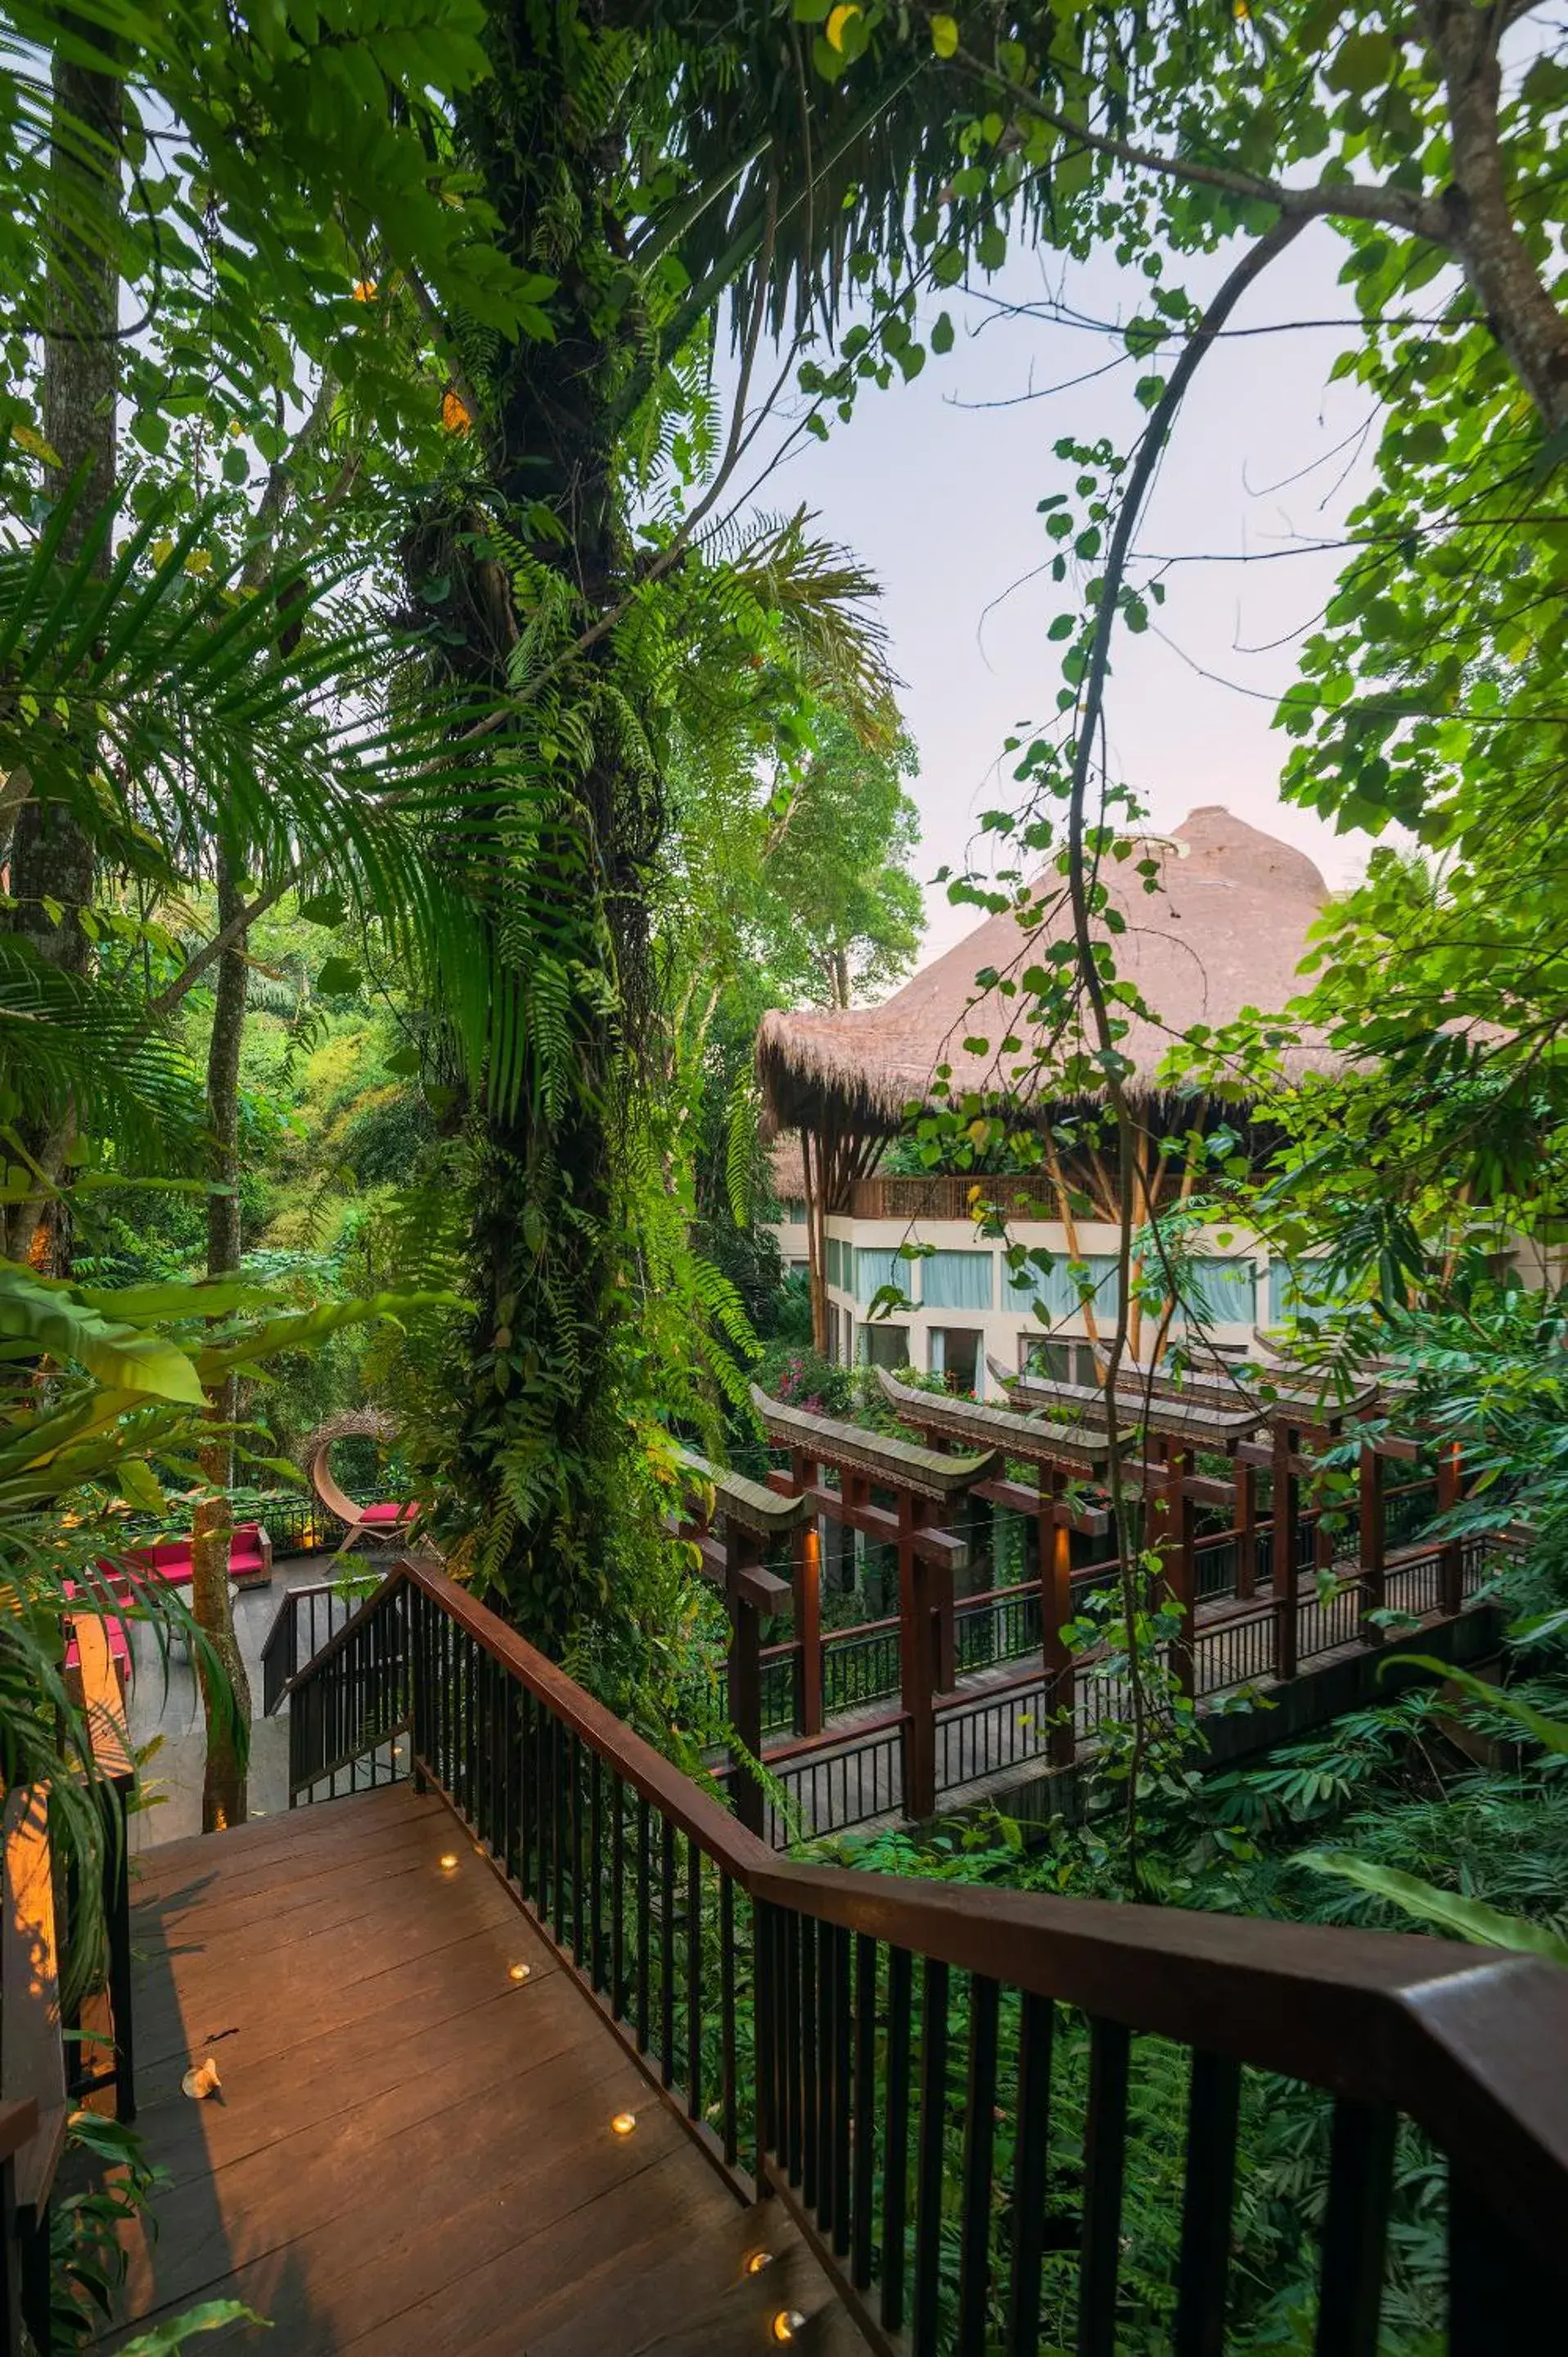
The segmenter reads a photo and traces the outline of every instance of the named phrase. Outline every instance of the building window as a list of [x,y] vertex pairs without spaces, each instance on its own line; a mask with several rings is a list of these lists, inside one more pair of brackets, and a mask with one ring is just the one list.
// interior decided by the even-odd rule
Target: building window
[[1344,1279],[1337,1282],[1327,1276],[1320,1266],[1307,1261],[1292,1267],[1287,1262],[1275,1259],[1269,1265],[1269,1323],[1279,1323],[1303,1310],[1325,1309],[1346,1297],[1349,1289]]
[[785,1200],[783,1206],[783,1222],[790,1226],[804,1226],[807,1217],[807,1206],[804,1199],[791,1199]]
[[1052,1340],[1026,1335],[1020,1338],[1020,1365],[1022,1372],[1035,1374],[1051,1381],[1099,1387],[1100,1379],[1091,1345],[1065,1340]]
[[860,1247],[854,1253],[856,1297],[862,1305],[868,1305],[883,1286],[894,1286],[911,1298],[914,1292],[913,1264],[901,1260],[896,1248],[874,1248]]
[[878,1320],[864,1324],[859,1329],[861,1363],[893,1371],[910,1364],[909,1330],[908,1325],[885,1323]]
[[828,1283],[837,1289],[847,1289],[846,1276],[844,1265],[847,1252],[852,1251],[853,1247],[846,1248],[839,1237],[829,1235],[826,1240],[826,1271]]
[[976,1329],[933,1328],[930,1336],[930,1372],[943,1376],[948,1391],[957,1393],[978,1393],[982,1335]]
[[[1256,1314],[1256,1273],[1251,1259],[1226,1257],[1196,1256],[1181,1270],[1181,1289],[1198,1322],[1253,1325]],[[1178,1309],[1177,1319],[1185,1322],[1184,1313]]]
[[928,1308],[953,1308],[987,1311],[993,1307],[993,1256],[991,1253],[956,1250],[937,1252],[922,1261],[921,1304]]
[[1020,1273],[1025,1282],[1015,1285],[1011,1271],[1004,1280],[1004,1306],[1027,1315],[1036,1300],[1040,1301],[1051,1324],[1084,1316],[1086,1291],[1097,1324],[1114,1323],[1119,1307],[1119,1272],[1116,1255],[1089,1254],[1075,1262],[1066,1252],[1057,1254],[1047,1272],[1029,1263]]

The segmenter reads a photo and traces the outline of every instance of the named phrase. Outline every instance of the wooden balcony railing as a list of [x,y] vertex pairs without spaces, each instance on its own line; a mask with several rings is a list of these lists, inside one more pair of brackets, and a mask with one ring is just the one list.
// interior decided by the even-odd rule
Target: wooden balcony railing
[[1037,2357],[1048,2348],[1105,2357],[1125,2342],[1131,2190],[1144,2217],[1155,2184],[1170,2185],[1161,2314],[1135,2319],[1143,2344],[1202,2357],[1252,2341],[1242,2310],[1259,2287],[1231,2269],[1244,2120],[1278,2106],[1286,2082],[1323,2111],[1322,2182],[1292,2206],[1313,2253],[1317,2357],[1376,2357],[1401,2119],[1412,2123],[1447,2170],[1447,2259],[1442,2333],[1452,2357],[1556,2347],[1568,2291],[1568,1975],[1543,1963],[1436,1941],[969,1889],[782,1862],[703,1791],[434,1567],[404,1563],[299,1675],[291,1696],[291,1783],[295,1800],[334,1788],[347,1763],[366,1757],[437,1788],[646,2074],[745,2199],[773,2192],[800,2222],[875,2350],[919,2357]]
[[860,1180],[854,1186],[849,1208],[852,1216],[861,1220],[935,1221],[970,1221],[975,1187],[982,1190],[982,1200],[998,1205],[1011,1219],[1055,1222],[1060,1217],[1055,1192],[1043,1174],[1013,1177],[930,1176],[875,1176]]

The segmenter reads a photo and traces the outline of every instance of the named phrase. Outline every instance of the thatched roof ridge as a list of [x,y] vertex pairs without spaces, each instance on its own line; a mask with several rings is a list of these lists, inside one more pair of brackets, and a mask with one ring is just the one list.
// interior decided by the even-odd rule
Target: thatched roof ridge
[[[1130,864],[1106,877],[1128,926],[1116,943],[1117,964],[1161,1020],[1134,1020],[1122,1046],[1134,1066],[1135,1085],[1153,1092],[1173,1036],[1199,1022],[1216,1028],[1234,1020],[1245,1006],[1274,1013],[1301,991],[1298,968],[1328,889],[1310,858],[1217,806],[1196,809],[1170,838],[1149,839],[1144,848],[1162,863],[1161,890],[1146,896]],[[757,1065],[768,1122],[776,1128],[817,1127],[827,1117],[863,1130],[895,1130],[910,1103],[929,1103],[937,1067],[950,1064],[954,1089],[1007,1090],[1026,1056],[997,1057],[999,1043],[1019,1022],[1021,999],[975,992],[978,971],[1015,974],[1036,961],[1050,940],[1069,931],[1065,913],[1029,940],[1010,910],[990,918],[876,1008],[770,1012],[758,1031]],[[1286,1071],[1333,1070],[1337,1060],[1325,1047],[1310,1045],[1287,1051]],[[990,1052],[972,1056],[962,1045],[971,1036],[986,1039]]]

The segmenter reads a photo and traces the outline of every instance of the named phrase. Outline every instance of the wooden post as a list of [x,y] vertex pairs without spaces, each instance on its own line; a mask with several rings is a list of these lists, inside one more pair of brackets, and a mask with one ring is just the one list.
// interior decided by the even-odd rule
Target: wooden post
[[1362,1443],[1359,1467],[1359,1569],[1364,1591],[1359,1631],[1365,1641],[1372,1645],[1381,1641],[1381,1631],[1366,1618],[1369,1611],[1382,1609],[1386,1600],[1385,1459],[1369,1445]]
[[[1440,1516],[1452,1511],[1464,1498],[1460,1443],[1453,1440],[1440,1445],[1437,1460],[1437,1504]],[[1463,1610],[1463,1540],[1453,1536],[1443,1543],[1441,1556],[1441,1588],[1443,1611],[1449,1617],[1455,1617]]]
[[[732,1632],[728,1663],[728,1707],[732,1727],[752,1759],[760,1760],[763,1742],[760,1657],[761,1616],[756,1606],[740,1590],[737,1575],[746,1559],[757,1560],[756,1546],[746,1547],[737,1534],[726,1538],[726,1593]],[[759,1835],[763,1829],[763,1796],[761,1787],[748,1762],[735,1756],[732,1786],[736,1813],[742,1825]]]
[[1256,1473],[1252,1466],[1237,1464],[1234,1469],[1236,1541],[1236,1595],[1239,1599],[1250,1599],[1256,1596],[1258,1566],[1258,1529]]
[[901,1702],[905,1715],[903,1814],[918,1822],[935,1814],[937,1798],[934,1707],[937,1643],[931,1569],[918,1556],[912,1541],[920,1519],[921,1501],[906,1491],[897,1494],[900,1674]]
[[[793,1564],[793,1613],[798,1675],[798,1705],[799,1732],[805,1737],[820,1734],[822,1727],[822,1667],[821,1618],[821,1542],[815,1522],[804,1523],[795,1535]],[[798,1492],[813,1487],[818,1468],[800,1451],[791,1451],[791,1478]]]
[[1166,1477],[1163,1500],[1162,1566],[1181,1611],[1180,1633],[1173,1649],[1173,1667],[1179,1690],[1191,1700],[1196,1691],[1196,1567],[1194,1544],[1195,1507],[1186,1487],[1192,1457],[1187,1447],[1173,1445],[1166,1457]]
[[1282,1683],[1294,1678],[1296,1673],[1298,1651],[1296,1538],[1298,1513],[1298,1478],[1294,1469],[1294,1432],[1288,1423],[1282,1421],[1273,1426],[1273,1449],[1272,1526],[1273,1590],[1274,1604],[1274,1674]]
[[1057,1501],[1066,1490],[1069,1477],[1058,1469],[1040,1468],[1041,1504],[1037,1523],[1044,1666],[1051,1720],[1047,1738],[1047,1759],[1053,1767],[1070,1767],[1077,1760],[1075,1671],[1071,1652],[1059,1632],[1073,1617],[1070,1574],[1070,1531],[1065,1520],[1058,1519]]

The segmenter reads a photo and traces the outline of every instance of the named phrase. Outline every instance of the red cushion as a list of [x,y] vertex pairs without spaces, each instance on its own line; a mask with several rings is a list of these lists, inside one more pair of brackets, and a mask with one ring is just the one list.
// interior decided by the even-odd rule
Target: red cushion
[[191,1539],[188,1538],[159,1541],[147,1546],[128,1551],[126,1560],[145,1577],[160,1577],[180,1580],[190,1578],[193,1551]]
[[414,1503],[400,1504],[389,1501],[371,1505],[364,1510],[360,1517],[361,1523],[374,1527],[390,1527],[413,1519],[419,1510]]

